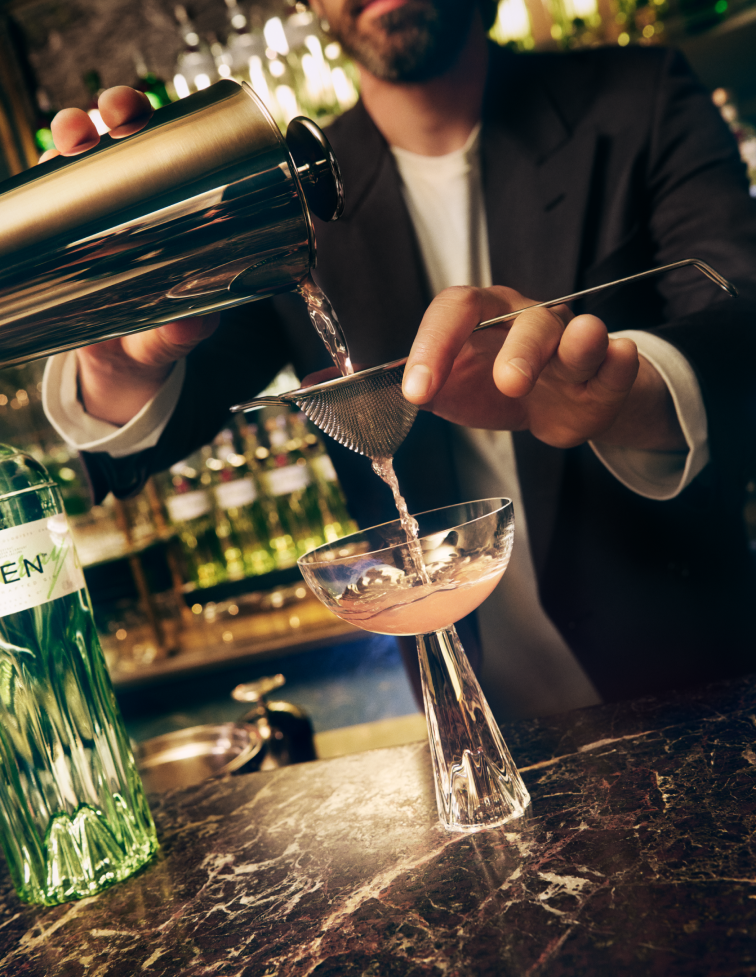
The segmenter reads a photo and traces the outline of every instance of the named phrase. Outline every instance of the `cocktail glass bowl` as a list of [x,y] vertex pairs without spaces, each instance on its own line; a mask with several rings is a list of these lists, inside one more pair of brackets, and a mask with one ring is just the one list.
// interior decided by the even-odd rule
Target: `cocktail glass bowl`
[[311,551],[298,561],[304,578],[318,598],[338,616],[370,632],[400,635],[416,635],[439,815],[447,830],[470,832],[498,826],[522,815],[531,801],[458,638],[454,623],[475,609],[493,590],[506,568],[511,553],[514,528],[513,506],[508,499],[485,499],[417,514],[418,539],[409,541],[399,519],[342,538]]

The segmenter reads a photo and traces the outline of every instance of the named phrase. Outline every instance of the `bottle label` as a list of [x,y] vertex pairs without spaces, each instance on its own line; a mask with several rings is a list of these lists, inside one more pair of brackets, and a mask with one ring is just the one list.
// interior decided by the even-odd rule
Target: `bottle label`
[[221,509],[226,510],[245,506],[255,501],[258,493],[252,478],[241,478],[232,481],[220,484],[215,489],[216,500]]
[[61,513],[54,516],[34,521],[0,531],[0,617],[26,610],[71,594],[86,586],[83,572],[77,556],[65,514]]
[[172,496],[167,499],[167,506],[171,522],[180,523],[197,518],[211,511],[212,505],[209,493],[203,490],[189,492]]
[[327,454],[323,454],[312,459],[310,463],[313,468],[319,477],[326,481],[333,482],[337,481],[337,475],[331,459]]
[[262,476],[268,494],[275,496],[286,495],[298,490],[306,488],[310,482],[310,475],[306,466],[290,465],[265,472]]

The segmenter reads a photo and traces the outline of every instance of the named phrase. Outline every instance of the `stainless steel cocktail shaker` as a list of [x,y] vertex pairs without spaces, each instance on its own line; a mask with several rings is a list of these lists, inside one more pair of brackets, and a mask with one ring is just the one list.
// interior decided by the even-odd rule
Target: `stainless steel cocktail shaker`
[[315,241],[310,212],[327,221],[339,217],[344,201],[338,166],[323,133],[309,119],[294,119],[284,139],[261,101],[249,86],[225,80],[156,112],[143,131],[120,140],[105,136],[97,147],[77,157],[57,157],[0,185],[0,367],[134,332],[178,318],[223,309],[296,287],[315,262]]

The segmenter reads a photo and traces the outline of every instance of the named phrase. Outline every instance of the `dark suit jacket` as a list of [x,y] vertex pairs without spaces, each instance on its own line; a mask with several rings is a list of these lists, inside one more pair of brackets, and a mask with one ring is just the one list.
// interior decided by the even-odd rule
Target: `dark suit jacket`
[[[633,288],[627,287],[583,309],[603,316],[610,328],[650,328],[683,350],[699,378],[708,416],[712,462],[676,500],[655,503],[619,485],[586,446],[564,451],[549,448],[525,432],[515,434],[515,449],[543,605],[607,700],[753,670],[756,663],[756,588],[742,520],[743,491],[754,447],[756,338],[752,306],[725,299],[709,281],[689,269]],[[600,49],[572,54],[517,55],[494,51],[484,112],[482,162],[493,280],[536,298],[552,297],[684,257],[702,257],[739,286],[746,298],[756,298],[756,212],[733,138],[680,56],[660,49]],[[355,363],[366,367],[405,355],[431,295],[391,152],[360,104],[331,126],[328,133],[342,168],[347,200],[344,216],[333,224],[316,223],[319,281],[340,315]],[[86,458],[96,492],[130,493],[153,471],[166,467],[212,437],[225,421],[229,404],[253,396],[287,361],[303,376],[330,363],[297,298],[284,295],[227,313],[220,331],[189,357],[187,382],[179,405],[157,446],[132,459]],[[396,459],[400,483],[414,512],[459,500],[446,422],[422,412]],[[364,458],[329,445],[353,512],[364,526],[396,517],[388,491],[375,477]]]

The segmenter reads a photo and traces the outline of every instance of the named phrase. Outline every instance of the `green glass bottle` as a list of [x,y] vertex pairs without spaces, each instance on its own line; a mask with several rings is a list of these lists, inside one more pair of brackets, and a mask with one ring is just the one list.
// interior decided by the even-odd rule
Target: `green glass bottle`
[[96,631],[89,597],[67,525],[59,489],[41,464],[13,447],[0,445],[0,839],[17,893],[23,901],[51,905],[91,895],[133,874],[150,860],[159,844],[105,665]]
[[227,574],[222,547],[216,533],[213,499],[209,488],[212,482],[210,471],[203,471],[204,459],[198,454],[171,467],[173,494],[168,495],[165,500],[170,522],[178,528],[184,566],[185,579],[196,587],[203,588],[211,587],[226,580]]
[[158,109],[171,103],[171,99],[167,91],[164,81],[148,68],[141,54],[135,54],[135,67],[138,80],[133,87],[145,94],[153,109]]
[[320,437],[302,412],[292,412],[288,419],[291,436],[297,441],[308,462],[309,468],[313,476],[313,487],[315,494],[315,502],[320,518],[320,528],[326,542],[332,542],[341,537],[357,531],[357,525],[348,512],[345,498],[332,462]]
[[256,425],[244,425],[243,434],[245,446],[245,457],[250,470],[254,473],[260,492],[260,502],[267,526],[269,544],[274,557],[276,568],[282,569],[294,566],[298,555],[291,518],[292,514],[288,506],[279,499],[271,489],[268,477],[268,471],[271,466],[275,467],[270,450],[258,441],[258,429]]
[[282,525],[287,526],[295,547],[296,556],[303,555],[324,542],[317,504],[317,490],[308,467],[307,460],[299,448],[298,441],[288,438],[286,414],[278,414],[264,422],[270,445],[270,454],[266,462],[266,469],[261,479],[269,496],[275,499]]
[[258,488],[244,456],[235,451],[232,431],[224,430],[214,440],[215,454],[206,460],[206,465],[213,470],[215,477],[214,492],[216,516],[216,532],[223,548],[229,579],[238,579],[245,576],[254,576],[275,570],[275,560],[268,538],[267,528],[259,499]]

